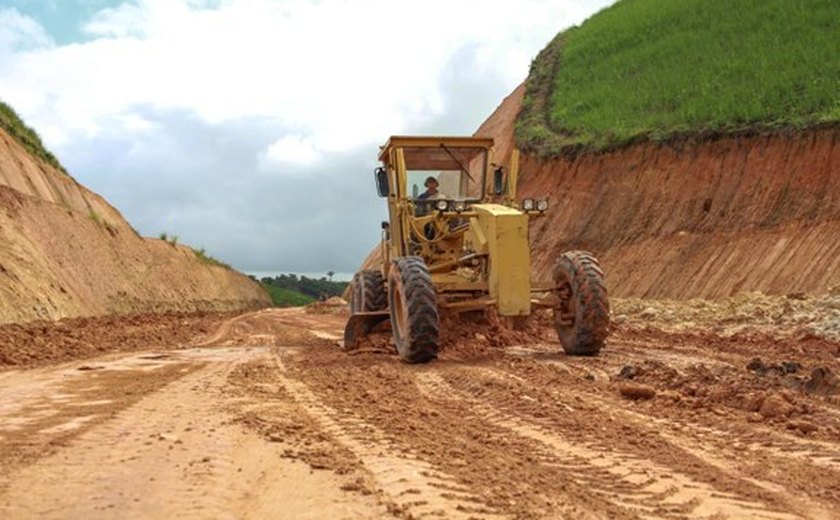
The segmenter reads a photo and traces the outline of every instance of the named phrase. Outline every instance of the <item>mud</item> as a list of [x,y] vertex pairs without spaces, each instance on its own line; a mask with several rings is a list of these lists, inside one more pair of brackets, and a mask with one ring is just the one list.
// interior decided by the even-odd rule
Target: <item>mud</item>
[[232,317],[187,342],[190,348],[112,354],[58,366],[0,372],[0,516],[5,518],[154,517],[425,518],[833,518],[840,515],[840,407],[835,380],[840,368],[836,354],[818,355],[838,345],[828,340],[797,350],[801,340],[763,335],[716,335],[707,331],[670,331],[626,322],[616,329],[599,357],[566,357],[538,319],[515,330],[476,321],[447,329],[449,340],[438,360],[423,366],[404,365],[385,341],[379,351],[348,353],[338,347],[344,316],[286,308]]
[[155,348],[183,348],[202,335],[215,331],[222,323],[231,318],[232,313],[173,313],[169,314],[142,314],[127,316],[111,316],[87,318],[71,318],[53,322],[45,321],[20,324],[0,325],[0,368],[15,366],[34,366],[63,361],[88,358],[110,352],[124,352]]

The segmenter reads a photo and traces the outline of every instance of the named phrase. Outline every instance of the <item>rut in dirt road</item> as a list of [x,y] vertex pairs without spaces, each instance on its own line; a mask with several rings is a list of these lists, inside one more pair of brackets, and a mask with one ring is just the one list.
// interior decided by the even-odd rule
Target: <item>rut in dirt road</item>
[[[759,374],[745,368],[754,350],[768,358],[789,352],[771,343],[738,344],[723,350],[716,343],[685,336],[621,330],[597,358],[572,358],[559,353],[559,344],[539,343],[493,348],[448,346],[438,361],[422,366],[405,366],[394,354],[377,351],[349,354],[336,347],[345,317],[332,314],[312,314],[299,310],[270,310],[235,317],[196,343],[203,347],[113,356],[50,368],[0,373],[0,434],[4,443],[0,455],[0,515],[4,518],[111,518],[115,517],[262,518],[280,515],[291,518],[752,518],[835,518],[840,516],[840,406],[835,395],[807,393],[802,383],[815,365],[807,347],[789,359],[802,365],[803,376]],[[655,388],[655,398],[637,401],[625,400],[618,390],[627,365],[634,367],[635,380]],[[748,406],[756,396],[787,399],[786,415],[764,416]],[[830,357],[818,357],[821,368],[837,371]]]

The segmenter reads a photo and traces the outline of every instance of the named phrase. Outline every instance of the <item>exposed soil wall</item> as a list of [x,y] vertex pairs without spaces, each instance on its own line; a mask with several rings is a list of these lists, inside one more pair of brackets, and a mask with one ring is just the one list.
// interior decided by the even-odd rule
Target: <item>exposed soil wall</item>
[[115,209],[102,198],[40,160],[33,158],[15,141],[0,129],[0,323],[13,323],[44,319],[144,312],[215,310],[236,310],[266,306],[271,302],[260,287],[242,274],[200,261],[189,248],[139,236]]
[[[547,275],[556,255],[569,248],[591,249],[604,263],[612,295],[652,298],[719,298],[750,290],[781,294],[796,292],[823,292],[840,282],[840,129],[821,129],[795,133],[688,141],[671,144],[639,143],[618,151],[547,161],[524,155],[521,163],[520,196],[549,196],[552,209],[532,226],[533,262],[537,275]],[[497,149],[506,159],[513,144],[513,129],[524,91],[520,85],[475,133],[497,139]]]

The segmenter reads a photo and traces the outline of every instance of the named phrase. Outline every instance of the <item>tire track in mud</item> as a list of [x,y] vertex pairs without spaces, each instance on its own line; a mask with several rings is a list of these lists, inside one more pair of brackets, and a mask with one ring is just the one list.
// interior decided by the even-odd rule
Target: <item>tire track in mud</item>
[[429,463],[409,455],[388,439],[386,435],[374,426],[351,415],[343,414],[322,402],[305,383],[290,376],[284,362],[283,349],[275,353],[274,358],[280,373],[279,382],[292,397],[319,425],[323,430],[352,453],[372,475],[386,501],[390,503],[389,510],[393,513],[411,518],[441,517],[446,518],[500,518],[500,514],[482,503],[479,498],[471,494],[469,488],[459,484],[456,479]]
[[805,440],[769,428],[756,426],[748,433],[730,428],[725,424],[713,425],[708,420],[701,424],[695,420],[677,421],[671,418],[645,414],[625,409],[608,399],[576,393],[581,399],[609,412],[626,418],[629,423],[643,424],[656,429],[658,435],[674,446],[731,476],[748,482],[780,496],[803,516],[830,519],[840,517],[840,511],[822,496],[823,492],[840,483],[840,454],[835,446],[817,440]]
[[[650,415],[633,412],[627,408],[627,402],[587,392],[581,392],[573,386],[565,385],[563,391],[591,404],[630,417],[639,422],[653,422],[662,427],[673,427],[674,415],[682,413],[680,425],[699,437],[708,437],[710,441],[715,441],[724,449],[734,445],[743,450],[755,451],[763,457],[786,457],[800,462],[804,456],[811,464],[840,473],[840,446],[816,439],[805,439],[782,430],[763,425],[755,417],[749,424],[748,428],[734,426],[744,421],[722,421],[719,413],[702,415],[702,424],[697,418],[685,413],[685,409],[667,401],[659,401],[663,406],[646,410]],[[643,362],[653,359],[660,363],[667,362],[667,369],[685,376],[684,370],[692,365],[713,366],[737,370],[745,358],[738,353],[738,365],[734,365],[731,358],[713,359],[709,360],[702,358],[699,354],[679,352],[645,352],[635,349],[629,352],[622,350],[620,359],[605,359],[596,367],[591,366],[592,360],[586,358],[584,365],[534,348],[512,348],[507,353],[544,365],[550,365],[567,374],[604,383],[614,380],[614,376],[628,361]],[[821,401],[816,397],[807,402],[812,414],[817,411],[829,417],[840,417],[840,408],[828,401]],[[495,372],[509,378],[517,384],[529,384],[528,378],[517,375],[515,370],[508,367]],[[744,410],[733,409],[731,413],[746,415]],[[710,420],[716,424],[715,429],[709,426]],[[530,380],[531,388],[539,385]],[[665,394],[673,393],[666,389]]]
[[132,372],[136,378],[160,378],[167,362],[174,368],[189,366],[190,359],[197,364],[196,369],[184,372],[183,376],[141,397],[137,402],[61,446],[58,452],[17,471],[10,477],[8,489],[0,490],[0,519],[36,518],[204,518],[213,519],[238,518],[381,518],[385,510],[372,498],[342,490],[343,480],[324,472],[315,473],[305,464],[285,458],[282,446],[247,433],[236,419],[239,412],[251,404],[261,404],[229,387],[229,376],[235,368],[253,362],[272,362],[264,348],[233,349],[193,349],[166,356],[158,368],[145,369],[136,359],[118,360],[94,373],[98,377],[115,377],[108,373]]
[[[111,420],[81,435],[66,449],[53,456],[42,465],[33,465],[17,474],[0,506],[6,518],[82,518],[115,516],[118,511],[121,518],[175,517],[234,518],[225,505],[232,499],[226,476],[235,472],[229,441],[221,432],[222,425],[213,417],[213,401],[206,398],[231,367],[227,363],[195,372],[167,385],[166,391],[149,394],[134,405],[120,412]],[[37,482],[38,496],[30,494],[31,482]],[[162,471],[163,466],[178,467],[178,473]],[[199,416],[208,418],[205,424],[194,422]],[[52,497],[49,501],[41,501],[40,496]]]
[[[364,423],[373,425],[384,434],[392,451],[410,453],[442,469],[464,488],[503,515],[518,518],[630,519],[639,517],[635,510],[616,506],[565,476],[560,469],[545,461],[535,442],[483,421],[470,421],[471,412],[446,402],[432,402],[426,399],[418,389],[414,370],[393,359],[348,357],[342,352],[310,352],[290,359],[295,377],[306,382],[333,408],[362,417]],[[342,378],[334,378],[333,362],[346,367]]]
[[[804,439],[791,433],[764,425],[755,417],[745,426],[743,416],[749,415],[740,409],[729,412],[734,418],[725,419],[721,413],[687,413],[685,406],[658,399],[660,406],[643,408],[644,413],[630,410],[626,401],[593,392],[583,392],[571,385],[563,385],[563,391],[592,406],[620,415],[635,423],[656,425],[661,433],[670,429],[674,434],[669,439],[674,444],[681,444],[674,435],[689,435],[697,441],[689,446],[683,439],[681,447],[711,460],[718,458],[721,452],[730,452],[734,460],[751,459],[743,453],[750,452],[762,460],[774,460],[775,466],[789,468],[793,464],[805,477],[801,479],[810,484],[801,491],[808,493],[815,482],[840,482],[840,445],[817,439]],[[551,365],[568,374],[582,378],[593,375],[592,367],[545,355],[541,356],[533,349],[514,349],[512,353],[540,364]],[[666,358],[675,363],[667,364],[668,368],[679,372],[693,362],[698,363],[704,360],[691,354],[685,356],[680,352],[669,354]],[[540,383],[518,376],[515,369],[508,368],[495,371],[496,377],[507,377],[516,384],[536,388]],[[818,410],[830,417],[840,414],[836,406],[817,398],[808,402],[812,412]],[[662,352],[648,353],[632,351],[630,360],[646,361],[654,358],[661,363]],[[616,375],[626,359],[625,352],[621,351],[621,360],[610,360],[610,372]],[[730,359],[714,359],[703,364],[737,368]],[[608,382],[611,377],[601,368],[595,368],[595,381]],[[750,474],[739,469],[739,473],[750,479],[763,478],[765,471],[755,471]],[[733,464],[725,464],[731,472]]]
[[[744,482],[771,493],[780,504],[806,518],[837,518],[840,513],[835,505],[840,488],[840,474],[836,470],[839,458],[837,446],[824,441],[804,439],[754,423],[743,425],[729,417],[708,413],[698,416],[682,415],[687,410],[664,401],[636,410],[634,404],[591,387],[586,392],[577,387],[580,381],[575,384],[561,384],[553,391],[562,393],[565,401],[581,403],[579,408],[597,412],[636,431],[661,438],[670,446],[719,471],[731,480]],[[549,382],[530,371],[527,378],[519,376],[517,371],[509,366],[471,369],[490,379],[508,382],[521,393],[537,395],[540,401],[552,401],[549,389],[559,381],[555,377]],[[533,421],[553,427],[544,417],[532,417]],[[561,370],[568,375],[572,374],[571,366],[562,363]],[[577,374],[584,374],[583,367],[574,367]],[[652,457],[663,450],[651,450]]]
[[[787,513],[766,508],[762,503],[731,493],[725,492],[673,469],[638,457],[630,453],[614,451],[572,440],[538,423],[504,411],[504,407],[473,398],[454,387],[439,373],[429,371],[418,374],[419,387],[430,400],[458,400],[466,402],[477,418],[507,429],[518,435],[535,441],[542,445],[544,462],[555,465],[597,494],[619,506],[635,509],[644,518],[688,518],[721,516],[738,518],[789,519],[798,517]],[[492,368],[470,369],[488,373]]]

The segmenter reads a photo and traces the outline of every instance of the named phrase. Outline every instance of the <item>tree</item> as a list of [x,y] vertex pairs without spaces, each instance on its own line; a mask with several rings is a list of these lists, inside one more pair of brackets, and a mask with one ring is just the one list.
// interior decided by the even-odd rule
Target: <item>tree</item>
[[330,281],[332,282],[333,277],[335,273],[335,272],[331,270],[327,272],[327,276],[328,275]]

